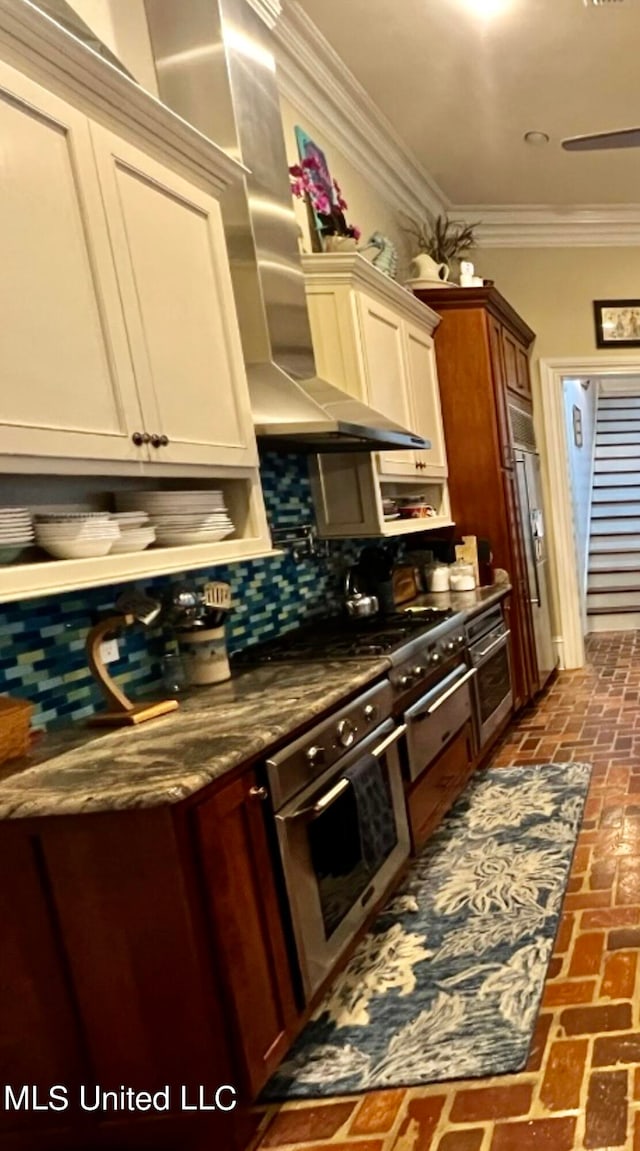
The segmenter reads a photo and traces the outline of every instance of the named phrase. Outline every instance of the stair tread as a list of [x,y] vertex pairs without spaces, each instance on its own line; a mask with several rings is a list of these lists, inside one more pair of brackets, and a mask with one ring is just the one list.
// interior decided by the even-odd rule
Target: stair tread
[[640,605],[629,605],[593,607],[587,603],[587,615],[607,615],[628,614],[640,611]]
[[587,594],[600,596],[605,595],[609,595],[633,593],[637,595],[639,601],[637,606],[640,608],[640,587],[631,585],[617,585],[619,586],[595,587],[591,587],[587,589]]

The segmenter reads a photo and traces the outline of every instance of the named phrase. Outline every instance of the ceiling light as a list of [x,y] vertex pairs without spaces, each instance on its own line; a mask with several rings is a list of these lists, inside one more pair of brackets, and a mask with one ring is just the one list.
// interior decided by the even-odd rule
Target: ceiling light
[[467,0],[468,4],[475,13],[480,16],[489,18],[499,14],[508,7],[510,0]]
[[528,144],[535,147],[540,147],[549,143],[550,138],[548,134],[544,132],[536,130],[532,130],[525,133],[523,137],[524,141]]

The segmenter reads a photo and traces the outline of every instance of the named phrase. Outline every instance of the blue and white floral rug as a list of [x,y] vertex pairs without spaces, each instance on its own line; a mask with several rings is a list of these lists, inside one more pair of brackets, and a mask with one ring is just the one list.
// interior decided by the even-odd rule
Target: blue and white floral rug
[[525,1065],[539,1006],[592,769],[586,764],[547,765],[489,770],[474,779],[412,867],[403,886],[383,910],[265,1090],[265,1099],[329,1096],[396,1086],[420,1085],[448,1079],[498,1075],[520,1070]]

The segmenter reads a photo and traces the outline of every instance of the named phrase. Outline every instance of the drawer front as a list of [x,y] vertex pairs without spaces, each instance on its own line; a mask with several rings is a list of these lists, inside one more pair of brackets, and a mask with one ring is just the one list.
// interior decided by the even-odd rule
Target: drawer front
[[424,697],[406,711],[404,719],[407,724],[407,741],[409,756],[409,773],[412,780],[418,779],[429,764],[433,762],[442,750],[472,717],[473,711],[471,688],[472,680],[466,680],[437,710],[431,711],[430,695]]
[[474,765],[473,732],[471,722],[467,723],[448,745],[438,758],[410,790],[407,797],[409,818],[414,853],[420,850],[464,788],[473,770]]

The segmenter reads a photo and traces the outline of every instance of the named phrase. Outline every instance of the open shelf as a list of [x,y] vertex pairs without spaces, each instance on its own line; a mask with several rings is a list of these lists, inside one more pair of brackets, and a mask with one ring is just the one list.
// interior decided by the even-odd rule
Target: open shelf
[[83,559],[61,560],[47,557],[41,549],[31,548],[22,562],[0,566],[0,602],[14,601],[179,572],[213,567],[220,564],[279,554],[273,547],[266,522],[257,473],[250,470],[241,475],[211,477],[206,480],[140,480],[130,477],[0,476],[0,506],[27,506],[34,509],[44,505],[82,505],[95,510],[112,510],[114,492],[125,489],[214,489],[223,491],[228,509],[236,529],[233,536],[217,542],[166,547],[154,545],[144,551]]

